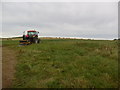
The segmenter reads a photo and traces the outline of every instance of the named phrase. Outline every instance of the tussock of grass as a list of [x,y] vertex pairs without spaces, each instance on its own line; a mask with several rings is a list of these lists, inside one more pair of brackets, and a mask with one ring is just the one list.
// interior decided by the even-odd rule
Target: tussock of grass
[[118,87],[118,77],[118,60],[117,62],[118,54],[117,43],[114,41],[107,41],[87,40],[72,40],[66,39],[68,40],[62,39],[50,39],[48,40],[44,39],[41,44],[33,44],[28,46],[18,47],[17,45],[17,41],[5,41],[4,40],[3,45],[12,48],[19,52],[17,53],[18,63],[16,69],[17,70],[16,75],[16,79],[14,83],[13,87],[20,88],[113,88]]

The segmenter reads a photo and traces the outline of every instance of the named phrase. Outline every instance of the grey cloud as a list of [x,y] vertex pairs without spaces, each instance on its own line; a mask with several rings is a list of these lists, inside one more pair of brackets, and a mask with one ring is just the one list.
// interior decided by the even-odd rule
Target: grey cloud
[[34,2],[28,3],[17,3],[13,2],[15,3],[3,3],[3,32],[5,33],[11,31],[11,34],[16,35],[14,34],[18,34],[20,31],[21,35],[23,31],[29,29],[37,29],[42,33],[39,33],[43,36],[71,36],[76,37],[76,36],[80,37],[84,37],[105,38],[117,38],[117,33],[118,21],[117,14],[118,16],[117,9],[117,3],[109,2],[103,2],[99,3],[91,2],[83,3],[81,2],[73,3],[67,2],[69,3],[61,2],[57,3],[53,2],[49,2],[45,3],[46,2],[32,3]]

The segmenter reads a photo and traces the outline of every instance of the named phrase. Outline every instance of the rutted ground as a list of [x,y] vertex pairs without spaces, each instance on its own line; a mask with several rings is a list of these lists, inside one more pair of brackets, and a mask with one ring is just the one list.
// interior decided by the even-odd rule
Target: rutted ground
[[2,87],[2,45],[0,45],[0,90]]
[[16,61],[16,55],[15,51],[12,50],[6,47],[2,47],[2,87],[5,88],[10,88],[12,84],[12,82],[14,78],[15,69]]

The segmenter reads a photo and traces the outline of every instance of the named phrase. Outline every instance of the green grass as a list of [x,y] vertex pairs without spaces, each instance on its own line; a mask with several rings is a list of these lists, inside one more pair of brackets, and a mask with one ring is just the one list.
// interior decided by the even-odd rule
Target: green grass
[[118,52],[117,41],[88,40],[80,40],[60,39],[45,39],[39,44],[31,44],[33,45],[19,47],[18,45],[18,41],[10,41],[12,40],[4,41],[2,42],[3,46],[5,46],[17,51],[17,62],[15,78],[14,83],[12,87],[17,88],[113,88],[118,87]]

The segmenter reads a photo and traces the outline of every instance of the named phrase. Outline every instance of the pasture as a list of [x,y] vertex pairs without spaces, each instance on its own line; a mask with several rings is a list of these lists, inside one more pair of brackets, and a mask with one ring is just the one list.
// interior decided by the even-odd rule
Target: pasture
[[18,46],[19,43],[18,40],[3,40],[2,43],[2,47],[4,47],[10,49],[17,53],[14,55],[8,57],[16,57],[16,63],[17,61],[15,68],[16,72],[14,74],[14,78],[10,87],[15,88],[117,88],[118,86],[118,41],[108,40],[92,40],[72,39],[42,39],[42,42],[39,44],[34,44],[26,46]]

